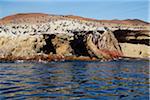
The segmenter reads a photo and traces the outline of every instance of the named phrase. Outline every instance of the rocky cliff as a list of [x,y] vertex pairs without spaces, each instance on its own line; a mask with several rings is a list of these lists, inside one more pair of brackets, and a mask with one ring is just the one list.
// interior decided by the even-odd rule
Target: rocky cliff
[[[35,58],[41,56],[45,59],[52,59],[56,56],[61,59],[61,58],[68,59],[67,57],[73,57],[75,60],[79,57],[86,57],[90,59],[114,59],[121,57],[140,57],[142,58],[149,57],[149,51],[150,27],[149,29],[150,24],[146,22],[135,19],[136,20],[97,20],[86,18],[75,16],[64,16],[52,15],[33,13],[35,14],[19,14],[5,17],[0,20],[0,58],[7,59],[13,58],[14,59],[26,59]],[[136,49],[141,47],[144,49]]]

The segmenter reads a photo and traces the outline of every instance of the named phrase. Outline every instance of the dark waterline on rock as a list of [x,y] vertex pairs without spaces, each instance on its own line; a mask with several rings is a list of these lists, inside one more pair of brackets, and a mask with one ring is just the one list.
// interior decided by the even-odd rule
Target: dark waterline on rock
[[61,99],[65,100],[69,99],[74,100],[80,100],[78,99],[85,100],[89,99],[92,100],[134,100],[149,100],[149,61],[143,60],[131,59],[129,60],[122,60],[106,62],[90,61],[91,62],[83,61],[75,61],[53,62],[44,63],[32,62],[18,62],[20,63],[14,62],[1,62],[0,65],[0,100],[7,99],[45,99],[54,99],[61,100]]

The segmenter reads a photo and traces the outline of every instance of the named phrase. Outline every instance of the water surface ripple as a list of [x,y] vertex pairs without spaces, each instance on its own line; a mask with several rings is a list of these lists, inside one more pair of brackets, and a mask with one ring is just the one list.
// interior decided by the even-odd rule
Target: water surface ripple
[[149,62],[144,60],[118,60],[120,61],[100,62],[87,62],[75,61],[53,62],[44,63],[32,62],[25,62],[21,63],[11,62],[1,62],[0,65],[0,100],[7,99],[23,100],[24,99],[34,100],[38,99],[39,100],[43,99],[63,100],[149,100]]

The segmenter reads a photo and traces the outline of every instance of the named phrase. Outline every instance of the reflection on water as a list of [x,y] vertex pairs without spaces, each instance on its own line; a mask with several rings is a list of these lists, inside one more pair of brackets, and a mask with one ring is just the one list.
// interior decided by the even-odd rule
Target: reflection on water
[[85,100],[123,100],[149,100],[149,90],[148,92],[149,84],[149,76],[148,78],[149,70],[149,65],[148,61],[138,60],[118,60],[120,61],[102,62],[90,62],[70,61],[60,62],[38,63],[32,62],[17,63],[7,62],[0,63],[0,100],[3,99],[44,99],[48,98],[59,100],[80,100],[78,99]]

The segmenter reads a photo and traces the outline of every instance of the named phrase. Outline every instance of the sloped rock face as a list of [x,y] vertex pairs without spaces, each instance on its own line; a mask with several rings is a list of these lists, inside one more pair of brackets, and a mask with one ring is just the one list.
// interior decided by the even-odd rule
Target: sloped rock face
[[[87,36],[87,40],[86,45],[87,43],[87,47],[89,50],[89,52],[91,52],[97,57],[103,59],[109,59],[118,58],[123,56],[120,46],[117,40],[113,34],[110,30],[108,30],[106,31],[101,34],[100,33],[94,34],[88,34]],[[98,35],[96,36],[93,35]]]

